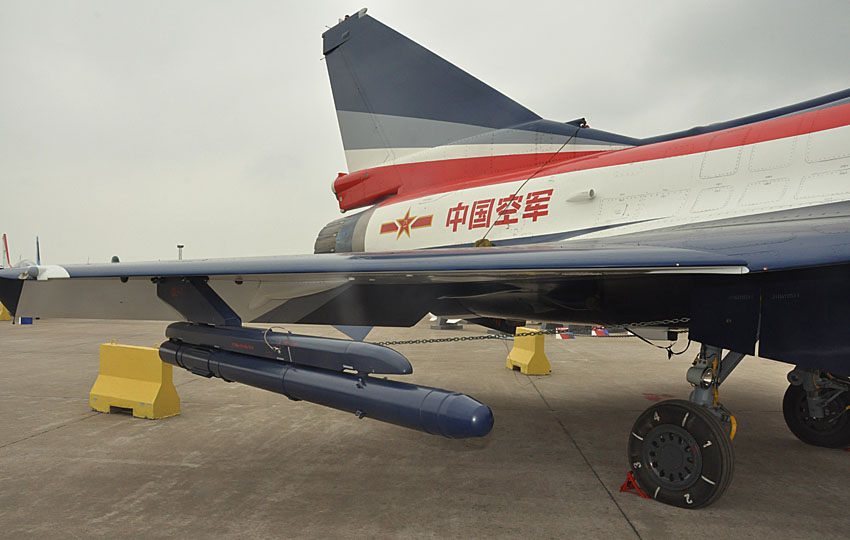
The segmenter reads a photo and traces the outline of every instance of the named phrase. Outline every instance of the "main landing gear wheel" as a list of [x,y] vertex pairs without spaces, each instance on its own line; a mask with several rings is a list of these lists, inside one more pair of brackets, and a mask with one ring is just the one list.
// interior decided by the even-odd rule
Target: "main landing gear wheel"
[[731,481],[734,467],[734,456],[731,442],[721,422],[704,407],[684,400],[668,400],[656,404],[646,410],[636,421],[629,436],[628,453],[634,477],[643,491],[660,502],[684,508],[698,508],[712,503],[723,493]]
[[831,448],[847,448],[850,444],[850,392],[842,392],[823,406],[824,418],[814,418],[810,416],[809,406],[806,391],[801,385],[790,385],[784,396],[783,403],[783,414],[787,425],[793,434],[804,443],[817,446]]

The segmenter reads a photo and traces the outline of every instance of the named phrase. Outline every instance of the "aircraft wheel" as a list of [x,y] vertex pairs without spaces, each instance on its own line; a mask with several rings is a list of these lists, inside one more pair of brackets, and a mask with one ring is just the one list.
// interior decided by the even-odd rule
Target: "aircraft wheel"
[[811,445],[830,448],[847,448],[850,444],[850,392],[843,392],[825,406],[825,418],[812,418],[809,414],[809,407],[805,389],[799,385],[790,385],[786,391],[783,401],[783,414],[787,425],[793,434],[803,442]]
[[721,422],[705,408],[685,400],[667,400],[655,404],[642,413],[633,426],[628,445],[628,454],[633,474],[638,484],[647,495],[663,503],[684,508],[697,508],[711,504],[723,493],[731,481],[734,467],[734,456],[731,442]]

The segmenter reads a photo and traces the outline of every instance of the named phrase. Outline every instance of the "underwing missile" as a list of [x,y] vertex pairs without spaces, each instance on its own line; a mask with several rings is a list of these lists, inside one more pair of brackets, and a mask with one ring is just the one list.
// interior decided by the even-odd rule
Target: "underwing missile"
[[168,326],[165,336],[175,341],[232,352],[336,371],[355,371],[361,373],[403,375],[412,373],[413,369],[406,357],[392,349],[371,343],[272,331],[265,329],[236,326],[230,327],[178,322]]
[[360,418],[365,417],[449,438],[483,437],[491,430],[494,420],[490,408],[467,395],[440,389],[370,377],[365,374],[329,370],[291,362],[265,358],[171,340],[162,344],[159,350],[160,357],[164,362],[184,368],[196,374],[209,377],[213,376],[282,394],[294,400],[302,400],[353,413]]

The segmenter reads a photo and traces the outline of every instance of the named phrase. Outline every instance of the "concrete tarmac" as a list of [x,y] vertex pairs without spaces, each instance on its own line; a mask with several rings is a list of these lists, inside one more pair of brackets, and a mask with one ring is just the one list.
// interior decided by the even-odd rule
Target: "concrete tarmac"
[[[785,426],[780,409],[789,365],[748,357],[722,387],[720,400],[738,416],[735,478],[724,496],[709,508],[690,512],[618,491],[628,469],[626,445],[632,422],[655,400],[673,397],[686,399],[690,389],[683,376],[699,347],[668,361],[665,353],[633,338],[587,338],[565,341],[546,337],[546,351],[554,370],[550,376],[528,377],[504,368],[508,343],[501,340],[397,346],[412,361],[415,373],[403,380],[464,392],[491,406],[497,419],[491,434],[481,440],[448,440],[286,398],[266,391],[196,376],[175,367],[174,379],[182,400],[182,415],[157,421],[91,411],[87,398],[98,371],[98,344],[114,339],[123,344],[154,346],[163,340],[165,323],[55,320],[28,326],[0,325],[0,538],[12,538],[604,538],[847,538],[850,533],[850,452],[809,447],[798,441]],[[451,331],[430,330],[426,320],[413,329],[375,329],[369,341],[484,334],[480,326]],[[295,332],[341,337],[334,329],[316,326],[289,326]]]

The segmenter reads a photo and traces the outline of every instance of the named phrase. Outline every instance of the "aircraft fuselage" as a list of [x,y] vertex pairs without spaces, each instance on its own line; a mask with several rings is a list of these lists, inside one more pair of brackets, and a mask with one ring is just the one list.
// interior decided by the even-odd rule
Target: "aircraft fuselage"
[[[850,103],[711,133],[625,149],[601,151],[584,157],[450,184],[437,182],[418,191],[414,184],[365,212],[337,221],[349,233],[337,236],[331,251],[388,251],[469,245],[486,236],[495,246],[593,239],[755,216],[767,217],[788,210],[819,207],[850,199]],[[403,165],[388,165],[377,169],[401,168],[397,173],[412,172]],[[436,149],[428,149],[422,159],[431,159]],[[416,153],[405,161],[415,161]]]

